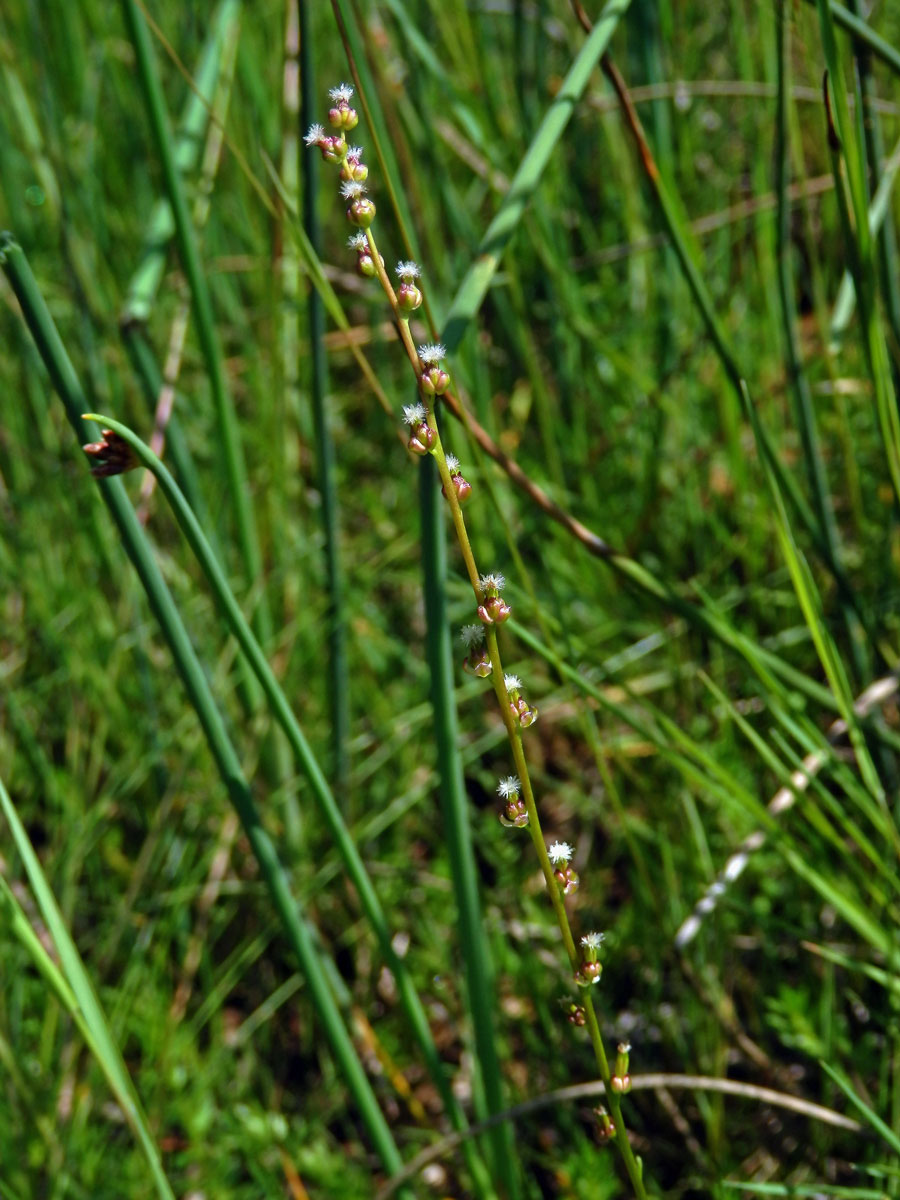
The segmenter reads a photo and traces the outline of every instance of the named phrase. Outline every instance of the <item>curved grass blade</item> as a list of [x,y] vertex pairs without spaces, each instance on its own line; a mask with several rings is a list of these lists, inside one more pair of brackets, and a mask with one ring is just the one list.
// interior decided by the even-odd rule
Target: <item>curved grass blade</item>
[[0,806],[23,864],[33,892],[60,960],[61,970],[50,958],[21,909],[5,878],[0,875],[0,906],[6,910],[15,932],[40,972],[51,985],[60,1001],[76,1022],[110,1087],[147,1160],[157,1193],[164,1200],[174,1200],[174,1194],[164,1172],[159,1151],[150,1131],[135,1088],[84,965],[15,807],[4,785],[0,779]]
[[345,824],[332,792],[282,689],[239,606],[199,524],[170,472],[149,447],[125,425],[105,415],[87,414],[86,419],[98,421],[112,429],[128,442],[143,465],[153,473],[206,577],[230,629],[261,687],[273,716],[281,728],[309,785],[387,963],[394,976],[406,1014],[453,1125],[461,1129],[466,1127],[465,1119],[450,1089],[428,1025],[428,1021],[404,960],[397,955],[392,944],[392,935],[379,900],[353,838]]

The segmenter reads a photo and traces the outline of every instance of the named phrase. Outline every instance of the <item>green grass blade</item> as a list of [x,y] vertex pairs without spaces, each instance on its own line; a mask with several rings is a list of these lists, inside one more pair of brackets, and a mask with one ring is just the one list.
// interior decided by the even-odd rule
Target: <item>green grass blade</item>
[[[240,10],[240,0],[223,0],[212,20],[206,44],[193,76],[195,89],[190,92],[183,111],[174,148],[174,157],[178,171],[185,176],[194,170],[198,160],[218,76],[222,48],[232,24],[237,21]],[[159,199],[148,220],[144,249],[140,262],[129,283],[123,308],[123,322],[145,322],[150,315],[166,265],[169,244],[176,231],[171,205],[167,199]]]
[[459,286],[445,321],[441,339],[451,353],[457,348],[467,327],[482,304],[508,242],[518,226],[554,150],[589,81],[590,76],[607,47],[620,19],[628,9],[630,0],[609,0],[565,77],[555,98],[545,114],[514,176],[501,206],[482,237],[473,262]]
[[[325,316],[322,298],[316,288],[309,288],[307,305],[310,363],[310,384],[314,424],[328,601],[328,692],[331,716],[331,735],[335,789],[340,795],[344,792],[349,769],[348,742],[350,731],[350,691],[346,639],[346,617],[340,543],[340,524],[335,449],[329,418],[329,393],[327,359],[324,342]],[[300,0],[300,45],[301,129],[311,126],[322,104],[316,90],[314,45],[309,0]],[[320,155],[304,152],[301,162],[303,182],[303,225],[313,252],[320,257],[322,244],[317,205]]]
[[[235,517],[245,582],[248,587],[258,587],[263,577],[262,559],[250,501],[250,492],[237,420],[227,386],[221,348],[215,326],[212,303],[178,168],[163,94],[144,17],[135,0],[121,0],[125,21],[136,54],[138,74],[175,224],[177,245],[191,294],[198,337],[209,377],[229,492],[229,500]],[[263,644],[269,641],[272,629],[265,589],[261,587],[254,615]]]
[[32,889],[60,960],[61,970],[57,968],[36,936],[4,878],[0,877],[0,903],[10,917],[15,931],[40,971],[52,985],[59,999],[78,1024],[147,1160],[158,1195],[166,1200],[174,1200],[174,1194],[165,1175],[159,1151],[150,1131],[135,1088],[83,963],[19,816],[2,780],[0,780],[0,806],[25,869]]

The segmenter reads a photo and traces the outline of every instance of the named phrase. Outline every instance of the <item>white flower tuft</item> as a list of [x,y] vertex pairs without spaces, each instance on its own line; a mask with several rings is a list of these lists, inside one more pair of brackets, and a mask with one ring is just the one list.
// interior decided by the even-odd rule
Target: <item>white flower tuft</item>
[[427,416],[427,410],[423,404],[419,403],[409,405],[405,405],[403,409],[403,419],[404,423],[410,426],[417,425],[426,420]]
[[363,196],[366,190],[362,183],[350,180],[341,183],[341,194],[345,199],[352,200]]
[[553,864],[568,863],[573,853],[573,849],[567,842],[554,842],[548,848],[548,854],[550,859]]
[[499,782],[496,789],[499,795],[504,799],[517,798],[521,788],[520,779],[516,776],[509,776]]
[[484,639],[484,626],[481,624],[469,624],[461,628],[460,635],[460,639],[467,648],[480,644]]
[[592,932],[580,937],[581,945],[590,950],[598,950],[605,939],[605,934],[601,932]]
[[427,344],[418,346],[418,355],[422,362],[427,365],[438,363],[446,356],[446,348],[441,344]]
[[364,232],[360,231],[351,236],[348,240],[348,246],[352,249],[359,251],[368,250],[368,241]]
[[325,135],[325,130],[321,124],[312,124],[304,138],[306,145],[310,146],[318,144]]
[[457,457],[451,453],[447,453],[445,456],[448,469],[451,474],[459,470],[459,461]]
[[420,269],[416,263],[412,261],[402,261],[397,264],[395,271],[396,275],[404,282],[411,282],[420,276]]
[[329,89],[329,98],[336,104],[349,102],[353,95],[354,90],[352,86],[342,82],[340,85]]
[[501,591],[505,585],[505,578],[499,571],[481,576],[479,580],[480,587],[484,591],[496,590]]
[[504,684],[508,691],[519,690],[522,686],[522,681],[517,675],[511,674],[504,674]]
[[357,163],[361,160],[364,152],[363,148],[358,146],[349,147],[347,151],[347,158]]

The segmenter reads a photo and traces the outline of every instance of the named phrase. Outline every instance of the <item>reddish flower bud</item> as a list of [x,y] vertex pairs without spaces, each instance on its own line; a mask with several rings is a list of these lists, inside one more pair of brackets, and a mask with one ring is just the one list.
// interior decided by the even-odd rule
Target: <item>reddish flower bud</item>
[[426,368],[420,377],[420,387],[424,394],[431,396],[444,394],[450,386],[450,375],[439,366],[433,365]]
[[423,295],[420,289],[414,283],[408,282],[402,282],[398,287],[396,292],[398,307],[402,313],[409,313],[420,307],[423,302]]
[[372,223],[376,214],[376,206],[372,200],[364,196],[360,196],[353,200],[346,213],[348,220],[359,228],[368,228]]

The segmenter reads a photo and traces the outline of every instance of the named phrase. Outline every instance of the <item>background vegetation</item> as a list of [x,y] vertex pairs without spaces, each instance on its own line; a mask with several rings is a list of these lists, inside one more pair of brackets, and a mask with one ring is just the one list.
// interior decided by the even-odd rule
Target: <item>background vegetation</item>
[[[527,840],[499,824],[496,783],[512,769],[500,719],[454,645],[458,738],[436,726],[448,696],[429,671],[423,581],[438,584],[426,475],[397,438],[401,409],[415,394],[378,288],[356,276],[334,180],[297,141],[355,57],[372,118],[360,123],[385,254],[419,260],[439,331],[456,299],[454,379],[463,403],[524,474],[607,544],[598,554],[552,518],[450,418],[444,436],[476,490],[467,511],[478,564],[505,572],[515,620],[504,633],[505,667],[523,676],[542,716],[527,738],[546,833],[575,846],[574,922],[608,934],[598,1001],[606,1042],[632,1041],[629,1127],[652,1194],[726,1194],[729,1182],[782,1194],[894,1195],[900,1132],[898,988],[897,664],[900,300],[890,193],[874,240],[859,217],[898,166],[900,10],[882,2],[856,17],[835,5],[624,3],[609,50],[628,85],[658,171],[658,186],[599,62],[561,132],[540,128],[587,36],[568,3],[367,2],[146,7],[168,118],[177,129],[202,79],[217,120],[194,103],[180,162],[215,327],[198,326],[186,241],[154,207],[170,192],[127,5],[9,2],[0,13],[0,222],[20,244],[83,388],[82,409],[114,415],[150,441],[159,380],[182,319],[188,324],[166,454],[265,649],[373,883],[461,1106],[470,1119],[595,1077],[584,1032],[565,1022],[571,979]],[[152,1195],[154,1146],[177,1196],[372,1196],[393,1167],[324,1029],[313,980],[265,885],[281,878],[300,902],[318,983],[334,1000],[402,1160],[449,1129],[439,1086],[427,1068],[358,887],[313,796],[310,766],[293,758],[159,489],[141,501],[142,471],[124,478],[203,671],[189,697],[156,617],[87,469],[23,311],[21,255],[8,243],[0,297],[0,777],[10,795],[0,859],[0,1192],[5,1198]],[[593,1097],[559,1098],[516,1119],[514,1151],[503,1135],[449,1150],[411,1184],[415,1195],[600,1196],[626,1194],[614,1153],[600,1146]],[[861,1123],[852,1130],[766,1100],[639,1078],[652,1072],[727,1078],[832,1107]],[[490,222],[504,203],[514,219],[483,302],[469,315],[464,288]],[[768,835],[689,943],[675,935],[743,839]],[[246,797],[209,743],[196,698],[207,684],[249,787]],[[445,592],[450,630],[472,619],[472,597],[451,542]],[[511,209],[509,184],[531,146],[550,151],[545,171]],[[456,918],[467,847],[478,873],[477,934]],[[105,1023],[38,881],[41,867],[105,1014]],[[347,318],[344,329],[314,300],[318,261]],[[284,870],[267,865],[243,802],[253,802]],[[765,807],[806,759],[810,769],[773,815]],[[370,363],[392,415],[384,414],[357,354]],[[463,772],[468,831],[451,794]],[[130,1109],[119,1053],[141,1107]],[[300,90],[291,88],[298,20]],[[490,1025],[496,1068],[479,1040]]]

